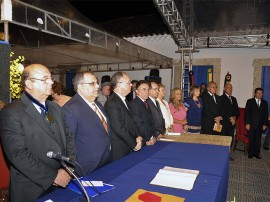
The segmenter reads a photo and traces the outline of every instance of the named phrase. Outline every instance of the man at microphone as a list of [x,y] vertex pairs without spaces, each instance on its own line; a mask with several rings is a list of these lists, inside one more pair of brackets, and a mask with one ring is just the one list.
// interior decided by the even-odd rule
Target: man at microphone
[[23,70],[21,82],[24,87],[24,91],[20,99],[14,101],[2,109],[0,113],[0,133],[3,147],[7,157],[10,162],[11,182],[10,186],[9,201],[33,201],[42,196],[56,189],[56,187],[66,187],[71,179],[70,175],[62,168],[59,160],[47,157],[48,150],[57,153],[61,153],[62,155],[75,160],[75,151],[73,137],[68,128],[63,115],[59,106],[53,102],[45,100],[51,93],[51,88],[54,80],[49,71],[45,66],[38,64],[31,64]]

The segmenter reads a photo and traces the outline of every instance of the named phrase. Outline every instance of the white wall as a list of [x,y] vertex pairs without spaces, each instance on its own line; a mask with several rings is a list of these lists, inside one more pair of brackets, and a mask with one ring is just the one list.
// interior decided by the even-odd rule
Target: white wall
[[[165,100],[168,101],[171,87],[171,78],[172,70],[170,69],[160,69],[159,71],[159,75],[162,79],[162,85],[163,83],[166,87],[166,91]],[[126,71],[126,73],[130,76],[131,80],[144,80],[145,76],[149,76],[149,74],[150,70],[136,70],[132,71]],[[114,71],[111,71],[107,72],[94,72],[94,73],[101,82],[101,78],[103,75],[107,75],[111,76],[116,72]]]
[[[253,78],[254,68],[252,65],[254,59],[266,58],[270,58],[270,50],[264,49],[255,49],[233,48],[229,48],[225,49],[204,49],[200,50],[200,52],[193,55],[194,59],[199,58],[221,58],[221,68],[220,93],[221,94],[223,89],[221,87],[224,83],[224,78],[228,71],[229,71],[232,76],[233,94],[237,99],[240,107],[245,107],[246,100],[253,97]],[[256,87],[261,87],[260,85]]]
[[[259,49],[237,48],[211,48],[207,49],[200,49],[198,53],[193,53],[193,59],[212,58],[221,58],[221,77],[219,87],[220,95],[224,89],[220,88],[224,83],[224,78],[228,71],[232,74],[232,84],[234,88],[233,95],[238,99],[238,103],[240,107],[245,107],[246,100],[253,96],[253,73],[254,69],[252,65],[254,59],[266,58],[270,58],[270,49]],[[176,59],[180,59],[180,55],[174,52],[177,51],[177,47],[174,42],[172,38],[167,35],[163,37],[161,36],[129,38],[127,40],[149,49],[157,52],[166,56]]]

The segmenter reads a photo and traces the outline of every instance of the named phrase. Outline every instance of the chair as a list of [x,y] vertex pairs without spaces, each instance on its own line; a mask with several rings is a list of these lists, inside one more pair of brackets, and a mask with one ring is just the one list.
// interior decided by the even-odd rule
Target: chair
[[8,189],[9,187],[10,176],[10,172],[7,164],[5,160],[4,153],[2,150],[1,141],[0,144],[0,180],[1,178],[0,183],[0,190],[3,189]]
[[[247,135],[248,133],[245,127],[244,116],[245,118],[245,108],[239,108],[240,115],[239,116],[236,123],[236,132],[235,141],[234,150],[244,151],[244,155],[248,154],[247,153],[248,146],[249,142],[248,136]],[[244,150],[237,149],[238,140],[244,143]]]

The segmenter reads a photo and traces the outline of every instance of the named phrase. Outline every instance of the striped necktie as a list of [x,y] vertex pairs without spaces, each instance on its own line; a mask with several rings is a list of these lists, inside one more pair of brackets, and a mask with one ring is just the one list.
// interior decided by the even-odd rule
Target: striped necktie
[[104,126],[105,129],[108,134],[108,127],[106,122],[103,116],[100,112],[95,103],[92,103],[92,105],[96,114],[97,114],[101,121],[103,126]]

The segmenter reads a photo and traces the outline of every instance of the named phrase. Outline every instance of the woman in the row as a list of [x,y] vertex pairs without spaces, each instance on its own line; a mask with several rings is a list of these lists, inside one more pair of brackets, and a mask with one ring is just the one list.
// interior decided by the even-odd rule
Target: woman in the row
[[159,84],[158,87],[159,87],[159,91],[157,100],[159,103],[162,114],[165,121],[166,135],[169,132],[173,132],[173,118],[169,108],[169,106],[166,100],[163,99],[165,95],[165,86],[163,84]]
[[184,132],[184,128],[183,126],[187,124],[186,113],[187,115],[186,109],[182,101],[182,91],[179,87],[172,89],[170,97],[170,101],[169,106],[171,113],[173,117],[173,132],[181,133]]
[[190,87],[190,94],[189,98],[186,99],[185,105],[187,108],[187,126],[186,124],[185,129],[187,132],[194,133],[200,133],[201,129],[201,124],[202,110],[203,104],[202,106],[202,101],[200,97],[200,90],[199,86],[195,85]]

